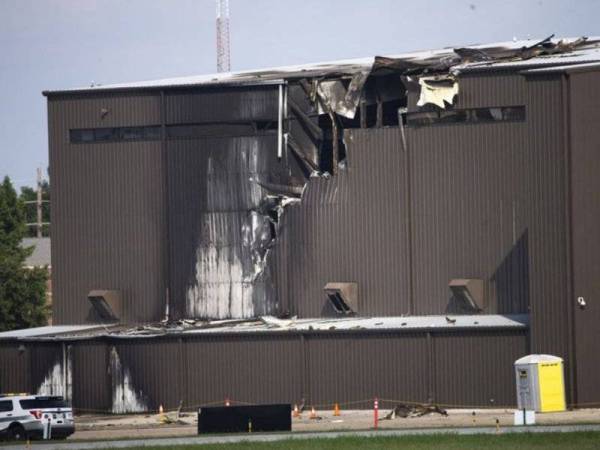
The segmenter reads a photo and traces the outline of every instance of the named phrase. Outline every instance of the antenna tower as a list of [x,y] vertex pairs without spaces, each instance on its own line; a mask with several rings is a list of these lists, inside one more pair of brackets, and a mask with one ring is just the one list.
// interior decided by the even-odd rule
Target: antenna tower
[[230,72],[230,38],[229,15],[229,0],[216,0],[216,21],[217,43],[217,72]]

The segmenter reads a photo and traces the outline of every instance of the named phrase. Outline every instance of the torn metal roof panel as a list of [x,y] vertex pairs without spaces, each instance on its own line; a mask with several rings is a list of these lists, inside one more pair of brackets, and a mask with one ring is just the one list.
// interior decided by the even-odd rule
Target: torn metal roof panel
[[590,48],[583,48],[574,52],[551,55],[543,55],[528,59],[501,61],[480,62],[454,66],[453,70],[463,73],[468,72],[491,70],[496,70],[513,69],[520,70],[530,68],[537,68],[559,66],[567,66],[572,67],[587,64],[600,62],[600,47],[592,47]]
[[273,83],[281,83],[285,80],[292,79],[349,76],[381,69],[403,70],[416,68],[459,71],[516,67],[539,64],[561,64],[564,60],[555,55],[547,58],[542,54],[547,53],[564,54],[576,49],[578,54],[572,56],[574,62],[580,61],[600,60],[598,49],[599,38],[574,38],[552,39],[548,38],[543,40],[536,39],[473,45],[461,48],[451,48],[403,53],[384,57],[372,57],[254,70],[182,77],[114,84],[89,86],[70,89],[45,91],[44,95],[65,93],[100,92],[105,91],[174,88],[247,85]]

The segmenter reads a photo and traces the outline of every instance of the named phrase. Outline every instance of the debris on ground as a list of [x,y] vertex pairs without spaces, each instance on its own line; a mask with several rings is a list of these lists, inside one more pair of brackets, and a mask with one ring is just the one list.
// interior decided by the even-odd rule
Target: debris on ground
[[444,416],[448,416],[447,411],[434,404],[398,404],[384,417],[379,420],[391,420],[399,417],[404,418],[421,417],[430,414],[436,413]]

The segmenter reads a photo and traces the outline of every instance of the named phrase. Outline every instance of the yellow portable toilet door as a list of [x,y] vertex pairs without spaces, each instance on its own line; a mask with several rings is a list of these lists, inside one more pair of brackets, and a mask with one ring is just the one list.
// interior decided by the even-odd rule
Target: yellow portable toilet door
[[566,409],[564,383],[562,362],[540,362],[538,365],[538,371],[540,395],[540,412],[546,412],[563,411]]

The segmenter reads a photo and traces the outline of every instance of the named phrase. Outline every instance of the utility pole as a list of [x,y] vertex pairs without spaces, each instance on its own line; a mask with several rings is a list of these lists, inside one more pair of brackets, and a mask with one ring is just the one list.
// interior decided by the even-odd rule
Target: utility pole
[[37,237],[40,238],[42,237],[42,173],[41,168],[37,168],[37,200],[36,204],[37,212]]
[[216,23],[217,45],[217,72],[230,72],[230,38],[229,15],[229,0],[216,0]]
[[36,196],[36,200],[26,201],[23,203],[28,204],[36,204],[36,221],[31,223],[25,224],[29,227],[36,227],[36,234],[37,238],[41,238],[43,235],[43,226],[51,224],[48,222],[43,222],[43,203],[48,203],[48,200],[43,200],[43,186],[42,169],[37,167],[37,181]]

